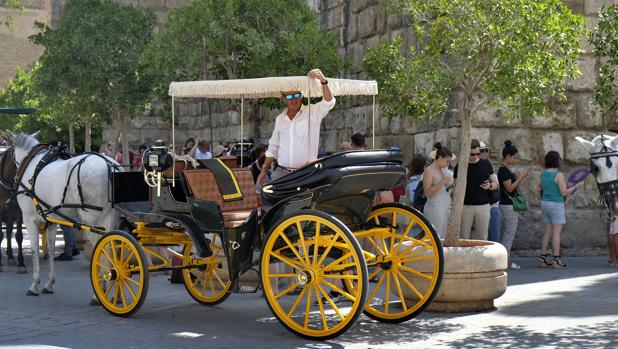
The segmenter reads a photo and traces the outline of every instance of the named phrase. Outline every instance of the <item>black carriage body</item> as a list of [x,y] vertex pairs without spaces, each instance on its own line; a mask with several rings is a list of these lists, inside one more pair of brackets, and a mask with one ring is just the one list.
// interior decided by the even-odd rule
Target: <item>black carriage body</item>
[[[353,231],[361,228],[370,212],[377,191],[392,188],[405,176],[402,152],[384,150],[344,152],[330,156],[270,183],[261,196],[262,206],[251,207],[251,213],[243,217],[243,223],[231,225],[225,223],[229,212],[224,212],[226,205],[221,200],[212,198],[212,189],[210,196],[199,193],[194,177],[200,171],[202,176],[206,175],[207,170],[196,170],[178,171],[174,179],[166,177],[159,196],[156,188],[147,187],[142,172],[126,172],[110,171],[111,189],[110,198],[115,208],[121,212],[129,224],[144,222],[152,226],[174,228],[186,231],[194,242],[200,257],[204,258],[212,255],[206,235],[220,232],[231,275],[236,277],[254,265],[253,252],[261,247],[263,234],[267,233],[280,218],[303,209],[312,209],[327,213],[339,219]],[[208,176],[207,183],[198,183],[202,186],[216,188],[217,184]],[[251,173],[245,169],[233,169],[237,176],[245,176]],[[246,197],[254,186],[245,184],[243,191]]]

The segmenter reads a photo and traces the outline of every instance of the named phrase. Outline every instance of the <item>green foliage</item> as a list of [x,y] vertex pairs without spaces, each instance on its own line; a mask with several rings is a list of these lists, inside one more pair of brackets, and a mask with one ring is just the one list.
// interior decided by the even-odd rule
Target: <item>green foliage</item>
[[284,75],[303,75],[312,68],[319,67],[328,75],[338,75],[342,67],[342,61],[335,48],[334,39],[319,28],[315,16],[302,0],[195,0],[184,6],[172,10],[167,21],[147,51],[146,57],[152,64],[149,68],[158,76],[156,90],[160,100],[164,102],[168,100],[167,92],[170,81],[190,80],[250,78]]
[[124,7],[107,0],[69,0],[66,4],[65,11],[57,29],[51,29],[38,22],[39,33],[30,37],[34,42],[46,48],[40,59],[41,67],[37,73],[37,84],[49,103],[51,108],[63,111],[68,122],[79,122],[86,118],[107,121],[119,115],[133,116],[148,104],[152,80],[145,72],[145,63],[141,59],[141,55],[152,38],[155,17],[151,12],[143,13],[130,7]]
[[4,25],[10,29],[13,29],[12,16],[15,11],[24,12],[23,0],[0,0],[0,8],[3,8],[7,10],[6,14],[4,16],[1,20],[4,24]]
[[606,57],[606,60],[602,60],[602,65],[599,72],[599,80],[595,89],[595,98],[598,105],[603,108],[609,111],[618,111],[618,87],[616,81],[616,70],[618,66],[618,5],[613,5],[602,9],[599,14],[599,20],[591,37],[591,42],[595,48],[595,55],[598,57]]
[[513,113],[506,116],[533,115],[546,112],[548,100],[565,98],[565,82],[578,74],[576,63],[580,52],[578,39],[585,33],[583,17],[572,13],[560,0],[390,0],[390,9],[410,16],[412,29],[419,43],[408,52],[402,49],[400,40],[396,40],[391,44],[385,43],[369,51],[365,57],[365,68],[380,84],[381,91],[380,103],[390,115],[410,115],[417,118],[430,118],[447,110],[448,90],[458,90],[464,92],[464,104],[458,107],[473,114],[480,102],[475,104],[472,97],[475,91],[482,91],[490,103],[506,104]]

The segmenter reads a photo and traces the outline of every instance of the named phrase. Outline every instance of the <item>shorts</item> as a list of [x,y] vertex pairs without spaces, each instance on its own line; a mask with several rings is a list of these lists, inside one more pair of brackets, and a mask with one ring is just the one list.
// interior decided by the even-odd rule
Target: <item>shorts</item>
[[545,201],[541,201],[541,210],[544,224],[566,224],[565,211],[565,207],[564,203],[553,202]]

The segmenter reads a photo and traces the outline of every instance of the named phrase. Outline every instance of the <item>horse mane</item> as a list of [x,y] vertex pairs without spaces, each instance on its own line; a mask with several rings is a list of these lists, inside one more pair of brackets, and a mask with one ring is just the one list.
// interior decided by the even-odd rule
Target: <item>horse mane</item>
[[28,151],[40,143],[36,138],[28,134],[24,133],[19,133],[12,138],[12,141],[15,148],[17,148],[24,149]]

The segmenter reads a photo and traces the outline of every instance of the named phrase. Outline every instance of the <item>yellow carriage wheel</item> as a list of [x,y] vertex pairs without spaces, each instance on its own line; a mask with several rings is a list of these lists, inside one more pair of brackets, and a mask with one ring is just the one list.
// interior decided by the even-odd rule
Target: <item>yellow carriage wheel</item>
[[[262,249],[260,265],[262,285],[267,303],[276,318],[292,332],[302,337],[312,339],[329,339],[344,333],[355,321],[361,313],[367,292],[367,271],[362,251],[354,236],[345,225],[335,218],[327,214],[315,211],[304,210],[283,218],[273,228],[267,236]],[[341,283],[344,279],[352,286],[351,290],[346,291]]]
[[138,311],[145,300],[148,288],[148,267],[145,262],[145,255],[137,240],[129,233],[121,231],[110,231],[96,243],[91,261],[91,282],[94,292],[102,306],[109,312],[118,316],[129,316]]
[[[215,305],[221,303],[231,295],[232,283],[227,266],[227,260],[223,248],[220,234],[214,232],[210,245],[213,255],[206,258],[199,258],[200,266],[195,268],[182,269],[184,285],[191,297],[199,303],[203,305]],[[190,265],[193,258],[198,258],[192,244],[188,244],[184,246],[183,255],[183,265]]]
[[[432,225],[419,211],[401,204],[382,204],[373,208],[368,217],[367,230],[354,233],[364,250],[377,256],[367,261],[369,271],[368,298],[363,312],[368,316],[382,322],[398,323],[409,320],[419,314],[431,303],[439,288],[443,272],[443,253],[440,240]],[[354,286],[346,282],[346,289]]]

